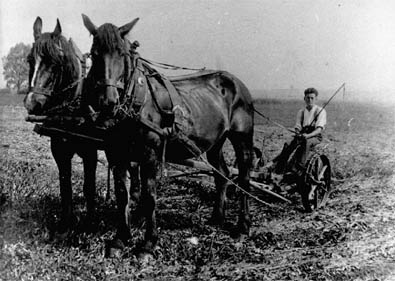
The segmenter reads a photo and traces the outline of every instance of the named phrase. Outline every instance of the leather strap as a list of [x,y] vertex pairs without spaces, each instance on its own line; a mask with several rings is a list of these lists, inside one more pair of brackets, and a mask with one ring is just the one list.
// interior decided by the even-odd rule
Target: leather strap
[[124,89],[124,83],[119,81],[115,81],[115,79],[103,79],[98,82],[98,85],[103,86],[109,87],[113,87],[117,88]]
[[168,79],[167,77],[161,76],[162,80],[163,81],[165,86],[169,93],[171,102],[172,104],[172,109],[174,109],[177,105],[181,105],[181,100],[180,96],[175,87]]
[[50,97],[52,96],[53,90],[49,90],[41,87],[31,87],[29,90],[29,92],[34,92],[34,94],[39,94]]

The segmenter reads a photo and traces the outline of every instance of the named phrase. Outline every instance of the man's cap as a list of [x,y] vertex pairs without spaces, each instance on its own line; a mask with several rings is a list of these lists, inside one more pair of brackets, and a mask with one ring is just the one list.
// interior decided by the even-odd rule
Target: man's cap
[[318,91],[314,88],[308,88],[304,91],[304,95],[311,94],[316,94],[314,95],[318,96]]

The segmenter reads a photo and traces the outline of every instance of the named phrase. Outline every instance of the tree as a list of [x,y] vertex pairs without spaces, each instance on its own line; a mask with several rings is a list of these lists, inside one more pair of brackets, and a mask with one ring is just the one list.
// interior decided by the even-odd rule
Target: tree
[[23,43],[19,43],[11,48],[7,56],[2,58],[4,71],[3,70],[4,80],[5,78],[7,88],[12,89],[16,89],[18,94],[22,88],[27,86],[28,82],[28,78],[29,68],[27,61],[27,57],[30,51],[31,47]]

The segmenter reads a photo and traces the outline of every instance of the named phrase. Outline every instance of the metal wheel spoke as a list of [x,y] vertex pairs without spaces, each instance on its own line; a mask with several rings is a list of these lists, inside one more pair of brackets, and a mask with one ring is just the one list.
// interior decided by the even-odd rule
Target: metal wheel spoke
[[328,166],[324,166],[321,170],[318,176],[318,180],[321,180],[324,176],[324,174]]
[[331,168],[328,160],[325,156],[315,154],[310,160],[308,164],[304,180],[305,187],[306,185],[305,193],[302,193],[302,202],[307,211],[311,211],[319,208],[323,206],[328,198],[328,195],[330,191],[330,186]]
[[323,184],[319,184],[321,185],[318,185],[318,189],[325,191],[325,193],[329,191],[324,187],[327,185]]

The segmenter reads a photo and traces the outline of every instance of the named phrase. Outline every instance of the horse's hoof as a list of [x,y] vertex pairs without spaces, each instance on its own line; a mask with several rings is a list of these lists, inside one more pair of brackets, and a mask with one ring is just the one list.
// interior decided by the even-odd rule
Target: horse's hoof
[[75,215],[76,214],[71,214],[73,215],[63,216],[56,224],[56,232],[63,235],[63,234],[67,233],[66,237],[67,236],[78,227],[78,225],[80,222],[80,217]]
[[137,207],[137,208],[132,211],[131,210],[130,216],[129,225],[135,227],[139,227],[143,224],[144,220],[144,216],[141,207]]
[[92,234],[97,232],[99,227],[97,220],[93,217],[87,217],[80,223],[82,224],[81,227],[82,232],[89,234]]
[[230,236],[234,239],[240,241],[244,241],[250,236],[249,233],[245,233],[244,231],[240,231],[240,229],[236,227],[234,227],[234,229],[230,231]]
[[207,222],[208,225],[217,226],[221,227],[224,226],[225,222],[224,218],[219,216],[213,215]]
[[53,238],[53,241],[58,242],[62,242],[64,241],[71,236],[72,232],[70,229],[64,229],[61,231],[55,232],[52,238]]
[[236,240],[239,242],[237,243],[243,243],[248,239],[249,235],[243,233],[239,233]]
[[105,257],[108,258],[121,258],[123,249],[125,248],[125,246],[122,240],[117,238],[113,239],[113,240],[106,242],[105,251]]
[[238,228],[239,236],[250,237],[250,228],[248,227],[249,228],[241,227],[239,226]]
[[227,230],[229,231],[230,236],[234,239],[241,240],[239,239],[244,240],[245,238],[250,236],[250,228],[248,223],[241,223],[239,222],[238,224],[228,228]]
[[143,252],[145,253],[140,253],[138,256],[138,260],[141,267],[145,267],[147,266],[155,260],[152,254],[151,253]]
[[89,223],[83,226],[83,232],[87,234],[93,234],[97,232],[98,231],[98,227],[97,224],[91,224]]

